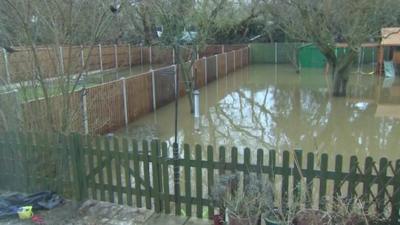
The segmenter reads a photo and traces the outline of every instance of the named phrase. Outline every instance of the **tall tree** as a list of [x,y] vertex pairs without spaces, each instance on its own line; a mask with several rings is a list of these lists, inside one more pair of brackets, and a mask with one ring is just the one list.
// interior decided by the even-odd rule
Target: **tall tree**
[[[333,86],[333,96],[346,96],[346,91],[347,83],[351,67],[358,54],[362,43],[367,42],[372,38],[377,41],[379,37],[381,27],[390,25],[396,23],[398,12],[392,10],[398,8],[398,2],[394,0],[383,0],[381,1],[369,0],[277,0],[269,1],[265,0],[267,12],[275,16],[279,25],[283,31],[294,39],[315,44],[326,58],[330,66],[332,72]],[[348,46],[347,51],[343,54],[339,55],[335,53],[337,42],[345,42]]]

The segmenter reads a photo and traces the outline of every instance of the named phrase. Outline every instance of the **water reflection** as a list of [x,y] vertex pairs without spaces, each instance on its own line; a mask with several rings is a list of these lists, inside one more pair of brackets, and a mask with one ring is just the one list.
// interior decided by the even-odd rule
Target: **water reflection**
[[[345,155],[354,155],[379,157],[383,156],[399,158],[400,132],[400,83],[398,78],[390,80],[380,79],[370,75],[361,75],[353,74],[350,80],[347,98],[334,98],[329,95],[331,86],[329,77],[325,76],[323,70],[315,69],[303,70],[301,74],[296,74],[290,66],[255,65],[239,71],[228,77],[215,82],[200,90],[201,116],[197,122],[189,112],[187,98],[180,99],[179,120],[179,140],[183,143],[220,146],[221,145],[244,147],[283,150],[302,149],[306,152],[331,153],[339,153]],[[139,139],[148,138],[159,138],[173,143],[173,126],[174,106],[171,104],[160,109],[156,113],[144,117],[116,134]]]

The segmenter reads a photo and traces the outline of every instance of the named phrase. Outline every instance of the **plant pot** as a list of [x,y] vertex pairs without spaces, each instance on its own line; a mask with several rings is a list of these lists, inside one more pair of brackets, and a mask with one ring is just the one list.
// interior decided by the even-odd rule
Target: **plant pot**
[[214,215],[213,218],[214,225],[223,225],[224,223],[224,216],[220,214],[216,214],[218,215]]
[[257,215],[247,218],[243,218],[237,217],[231,214],[229,216],[229,225],[257,225],[259,221],[259,215]]
[[284,224],[280,222],[282,221],[277,221],[272,219],[264,218],[263,218],[265,222],[266,225],[280,225]]

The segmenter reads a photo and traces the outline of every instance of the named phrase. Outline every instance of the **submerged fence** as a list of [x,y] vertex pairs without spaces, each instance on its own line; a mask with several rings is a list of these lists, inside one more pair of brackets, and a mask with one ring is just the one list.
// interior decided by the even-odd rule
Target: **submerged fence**
[[[56,127],[60,127],[62,118],[68,120],[69,130],[83,133],[100,134],[114,131],[133,121],[139,117],[167,104],[174,100],[175,92],[175,78],[180,84],[179,94],[185,95],[185,81],[181,73],[181,69],[174,65],[168,66],[156,69],[134,76],[130,76],[84,89],[67,96],[55,96],[48,99],[41,99],[23,103],[21,107],[23,121],[29,130],[43,130],[48,121],[49,105],[51,106],[53,120],[52,124]],[[215,80],[225,76],[237,69],[247,66],[249,63],[249,49],[247,47],[207,57],[200,58],[194,62],[191,74],[194,78],[196,88],[200,88]],[[65,118],[65,113],[69,109],[69,117]]]
[[[335,210],[341,204],[334,204],[344,199],[347,207],[354,207],[355,200],[359,199],[364,203],[363,208],[365,213],[378,215],[389,218],[396,224],[399,222],[400,196],[400,160],[394,161],[383,158],[377,160],[370,158],[360,159],[355,156],[348,158],[336,154],[333,165],[329,165],[329,157],[326,153],[319,156],[314,153],[303,154],[301,150],[278,152],[274,150],[269,151],[232,148],[228,149],[222,146],[217,149],[210,147],[181,145],[179,158],[173,158],[169,144],[156,141],[140,143],[134,140],[99,137],[81,136],[76,134],[65,136],[56,134],[44,135],[25,133],[6,133],[0,137],[0,189],[19,191],[36,191],[46,189],[54,190],[79,200],[90,198],[152,209],[157,212],[172,213],[180,215],[203,217],[208,214],[210,218],[216,206],[210,198],[210,191],[219,178],[225,174],[238,173],[244,176],[251,174],[270,179],[276,186],[276,206],[286,209],[300,201],[304,201],[303,207]],[[173,183],[174,171],[179,171],[179,185]],[[305,197],[301,197],[303,192]]]

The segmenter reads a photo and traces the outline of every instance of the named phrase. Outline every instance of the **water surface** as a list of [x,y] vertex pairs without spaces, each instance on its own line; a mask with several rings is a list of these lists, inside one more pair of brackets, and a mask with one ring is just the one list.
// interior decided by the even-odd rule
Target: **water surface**
[[[179,102],[179,125],[178,136],[181,143],[219,146],[224,144],[228,147],[237,146],[240,150],[247,146],[253,150],[257,148],[283,150],[303,149],[305,153],[310,152],[350,155],[356,155],[363,158],[367,156],[379,157],[400,158],[400,78],[377,78],[372,75],[353,73],[348,86],[348,96],[339,98],[330,96],[331,82],[322,69],[305,69],[298,75],[291,66],[281,65],[253,65],[210,84],[200,90],[201,108],[201,117],[197,122],[190,113],[187,97],[181,98]],[[115,134],[138,139],[147,139],[158,138],[172,143],[174,139],[174,104],[170,104],[159,109],[154,113],[145,116]]]

